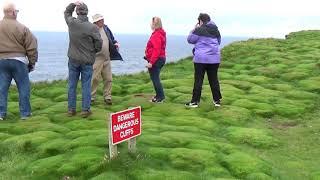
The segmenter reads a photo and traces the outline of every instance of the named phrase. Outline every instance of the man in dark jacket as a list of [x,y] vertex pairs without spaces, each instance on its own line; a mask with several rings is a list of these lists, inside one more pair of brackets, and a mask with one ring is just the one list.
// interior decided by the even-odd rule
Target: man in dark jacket
[[[76,93],[77,85],[79,77],[81,73],[82,93],[82,111],[81,116],[84,118],[88,117],[91,113],[90,107],[91,95],[91,82],[96,53],[100,51],[102,47],[102,40],[99,32],[97,27],[93,24],[89,22],[87,17],[88,11],[87,5],[81,2],[77,1],[76,3],[72,3],[67,6],[64,13],[65,19],[69,29],[69,40],[70,38],[68,53],[69,60],[68,64],[69,72],[69,78],[68,82],[69,86],[68,95],[68,115],[73,117],[76,113]],[[72,14],[76,7],[77,18],[72,17]]]
[[91,102],[94,102],[96,98],[96,94],[99,82],[100,77],[102,77],[104,85],[103,96],[104,96],[104,100],[107,105],[112,105],[112,98],[111,94],[112,86],[112,77],[111,64],[111,60],[122,60],[122,58],[118,51],[118,49],[120,45],[115,39],[110,29],[104,23],[104,19],[102,15],[98,14],[97,14],[93,16],[93,22],[99,29],[100,34],[103,41],[103,43],[101,51],[96,54],[96,60],[93,66],[93,71],[94,69],[92,81]]

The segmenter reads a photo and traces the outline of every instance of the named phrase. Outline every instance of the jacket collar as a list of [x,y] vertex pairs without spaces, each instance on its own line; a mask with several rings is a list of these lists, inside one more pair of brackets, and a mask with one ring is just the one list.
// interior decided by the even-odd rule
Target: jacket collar
[[159,29],[156,29],[151,33],[154,34],[158,32],[163,31],[163,29],[161,28],[157,28]]
[[5,19],[16,20],[16,18],[12,16],[4,16],[3,19]]
[[78,15],[77,19],[78,19],[83,22],[84,22],[88,21],[88,17],[85,15]]

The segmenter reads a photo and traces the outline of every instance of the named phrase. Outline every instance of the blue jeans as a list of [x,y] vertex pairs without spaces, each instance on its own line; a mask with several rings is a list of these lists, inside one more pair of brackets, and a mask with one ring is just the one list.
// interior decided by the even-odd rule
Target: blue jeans
[[9,59],[2,59],[4,60],[0,60],[0,117],[5,117],[7,113],[7,105],[8,91],[11,84],[12,79],[14,79],[18,89],[19,95],[19,105],[20,113],[21,117],[26,117],[31,115],[30,94],[30,84],[27,65],[17,60]]
[[155,64],[153,64],[152,68],[148,69],[150,76],[151,79],[155,90],[156,94],[155,98],[159,100],[161,100],[165,99],[165,97],[162,85],[160,81],[160,72],[165,63],[165,58],[161,58],[157,60]]
[[68,92],[68,110],[76,110],[76,103],[77,95],[76,90],[80,75],[81,74],[82,95],[82,111],[88,111],[90,110],[91,96],[91,82],[93,70],[93,66],[91,65],[85,65],[77,64],[69,62],[68,64],[69,74],[68,83],[69,87]]

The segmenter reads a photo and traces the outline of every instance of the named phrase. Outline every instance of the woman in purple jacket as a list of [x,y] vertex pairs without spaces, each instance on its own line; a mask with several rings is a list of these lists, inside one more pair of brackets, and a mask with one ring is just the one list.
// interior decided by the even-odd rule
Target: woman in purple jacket
[[198,18],[198,23],[193,31],[192,30],[188,37],[188,43],[196,45],[193,50],[194,58],[193,57],[195,73],[194,71],[194,84],[192,100],[190,102],[186,103],[186,107],[191,107],[195,108],[199,106],[201,95],[203,81],[205,72],[207,72],[208,80],[210,85],[213,98],[213,102],[214,106],[219,107],[220,105],[220,100],[222,97],[220,91],[220,87],[218,79],[218,70],[220,62],[220,50],[219,46],[221,41],[221,36],[217,26],[211,20],[209,15],[201,12]]

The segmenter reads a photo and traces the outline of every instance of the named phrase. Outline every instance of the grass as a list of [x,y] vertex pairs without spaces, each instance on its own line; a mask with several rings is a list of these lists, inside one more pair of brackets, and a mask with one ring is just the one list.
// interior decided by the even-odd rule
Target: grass
[[[31,102],[34,116],[25,122],[19,119],[17,87],[10,89],[7,121],[0,122],[0,179],[91,179],[95,180],[106,179],[160,179],[284,179],[320,179],[320,120],[320,63],[320,31],[303,31],[289,34],[287,39],[254,39],[233,43],[222,50],[222,63],[219,71],[223,96],[222,107],[214,109],[208,81],[204,82],[200,109],[186,109],[183,104],[190,100],[193,86],[193,65],[190,57],[176,63],[166,64],[161,75],[167,99],[164,104],[154,104],[147,102],[154,94],[148,74],[144,73],[113,77],[113,106],[104,106],[101,87],[98,92],[98,100],[92,105],[93,115],[86,119],[82,119],[79,114],[75,117],[67,117],[67,83],[63,81],[32,84]],[[137,140],[138,153],[128,154],[126,142],[117,146],[120,153],[118,158],[112,161],[108,159],[107,119],[110,113],[126,109],[137,105],[142,106],[143,132]],[[79,86],[77,107],[81,107],[81,94]]]

